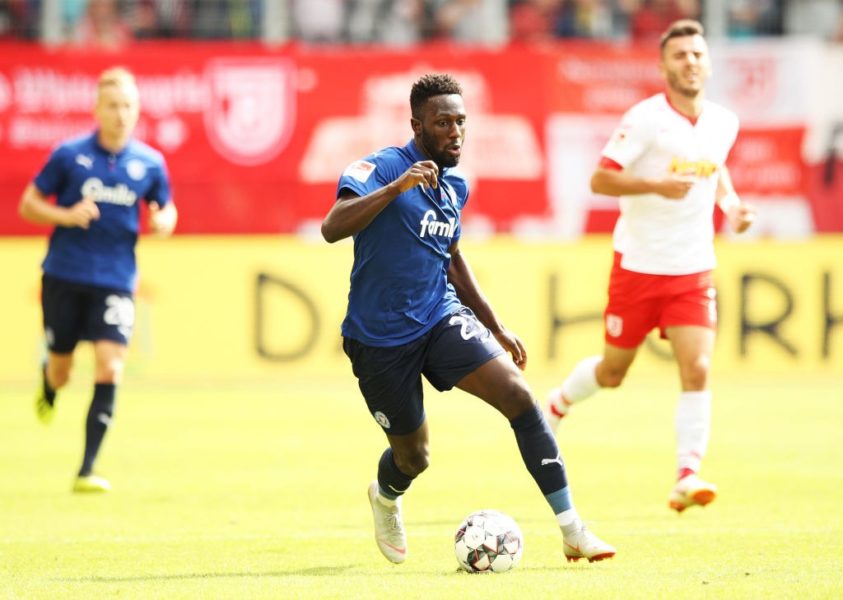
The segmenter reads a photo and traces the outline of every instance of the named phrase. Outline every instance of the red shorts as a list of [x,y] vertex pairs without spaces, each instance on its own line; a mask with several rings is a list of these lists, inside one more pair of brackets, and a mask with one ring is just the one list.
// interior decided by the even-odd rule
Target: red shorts
[[714,328],[716,324],[716,298],[711,271],[682,275],[656,275],[629,271],[621,267],[621,254],[616,251],[609,286],[609,301],[604,313],[605,339],[608,344],[624,348],[634,348],[641,344],[648,333],[659,326],[661,337],[665,338],[665,329],[669,327],[693,325]]

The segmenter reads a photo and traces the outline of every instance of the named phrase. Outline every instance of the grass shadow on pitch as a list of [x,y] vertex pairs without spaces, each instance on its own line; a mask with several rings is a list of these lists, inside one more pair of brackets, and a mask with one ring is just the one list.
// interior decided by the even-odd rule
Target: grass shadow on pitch
[[125,583],[151,581],[186,580],[241,578],[264,578],[301,576],[310,577],[318,577],[338,575],[343,575],[348,570],[358,565],[347,565],[346,566],[316,567],[284,571],[217,573],[219,572],[197,573],[169,574],[128,576],[122,577],[95,576],[70,578],[53,578],[52,581],[70,583]]

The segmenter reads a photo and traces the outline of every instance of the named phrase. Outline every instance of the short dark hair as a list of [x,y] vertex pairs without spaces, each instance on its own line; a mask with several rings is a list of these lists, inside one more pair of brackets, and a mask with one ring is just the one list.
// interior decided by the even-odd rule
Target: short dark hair
[[660,37],[660,49],[663,50],[670,39],[681,37],[696,35],[704,36],[704,29],[701,23],[692,19],[681,19],[671,23]]
[[412,116],[419,119],[421,112],[421,108],[428,99],[435,96],[455,94],[462,95],[462,88],[455,78],[448,74],[426,74],[413,84],[410,95],[410,104]]

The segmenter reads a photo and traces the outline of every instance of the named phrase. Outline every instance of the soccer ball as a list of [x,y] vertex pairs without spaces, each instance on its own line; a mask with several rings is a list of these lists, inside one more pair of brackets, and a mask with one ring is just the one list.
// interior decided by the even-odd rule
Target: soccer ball
[[505,572],[516,566],[520,560],[524,549],[523,537],[519,527],[512,518],[500,512],[492,510],[481,510],[468,515],[455,532],[455,555],[461,567],[468,572]]

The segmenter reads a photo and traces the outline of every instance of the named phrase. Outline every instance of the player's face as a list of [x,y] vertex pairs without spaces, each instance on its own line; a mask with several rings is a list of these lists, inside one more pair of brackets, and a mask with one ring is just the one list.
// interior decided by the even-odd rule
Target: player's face
[[685,96],[694,97],[702,91],[705,83],[711,73],[711,67],[707,45],[703,37],[698,35],[690,35],[671,39],[667,41],[661,55],[661,68],[662,74],[669,88]]
[[457,165],[460,159],[466,131],[466,114],[462,96],[457,94],[451,94],[430,97],[422,108],[421,119],[411,119],[417,141],[429,158],[435,162],[441,167],[452,167]]
[[101,135],[106,139],[112,141],[125,141],[132,133],[137,123],[139,115],[139,95],[136,86],[128,83],[106,85],[100,88],[98,94],[94,112],[96,120],[99,125]]

